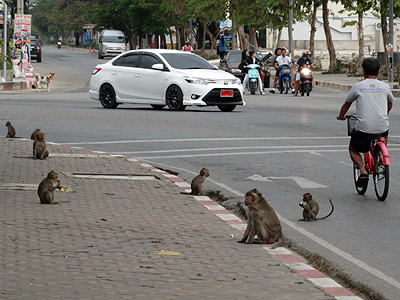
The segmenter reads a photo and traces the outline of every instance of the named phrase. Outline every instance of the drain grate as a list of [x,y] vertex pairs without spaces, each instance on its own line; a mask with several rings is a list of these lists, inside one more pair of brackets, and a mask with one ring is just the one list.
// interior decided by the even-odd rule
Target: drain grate
[[137,180],[142,181],[159,180],[160,178],[154,175],[142,174],[109,174],[87,173],[79,173],[65,172],[61,172],[66,176],[72,178],[94,179],[98,179],[117,180]]
[[[0,190],[5,190],[24,191],[37,191],[38,187],[38,184],[34,184],[16,183],[4,183],[0,184]],[[75,192],[73,188],[71,186],[67,186],[65,192],[70,193],[71,193]]]

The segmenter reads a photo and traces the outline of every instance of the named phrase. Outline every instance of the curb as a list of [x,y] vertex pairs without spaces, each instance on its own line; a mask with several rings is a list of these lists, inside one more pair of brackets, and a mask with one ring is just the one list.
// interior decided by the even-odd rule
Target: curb
[[[281,263],[289,268],[289,270],[296,273],[301,277],[307,280],[322,290],[327,294],[337,300],[363,300],[335,281],[306,263],[303,259],[298,256],[291,251],[283,247],[272,249],[270,244],[260,244],[260,246]],[[99,151],[57,143],[48,142],[48,144],[56,145],[66,147],[73,149],[88,151],[93,153],[107,155],[114,158],[123,158],[128,160],[150,170],[158,173],[166,178],[184,191],[187,192],[191,190],[191,185],[187,182],[179,177],[157,168],[149,164],[136,159],[132,157]],[[240,233],[244,233],[247,223],[216,202],[212,200],[207,196],[191,196],[197,201],[215,215],[224,221]],[[26,141],[29,139],[21,139]]]
[[32,88],[33,80],[29,79],[29,80],[13,82],[13,81],[0,82],[0,91],[4,91],[23,90],[31,90]]

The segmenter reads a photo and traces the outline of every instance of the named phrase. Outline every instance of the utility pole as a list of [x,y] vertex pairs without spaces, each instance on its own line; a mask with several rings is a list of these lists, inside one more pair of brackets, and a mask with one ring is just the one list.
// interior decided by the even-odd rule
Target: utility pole
[[289,57],[293,58],[293,55],[292,50],[293,52],[292,46],[293,38],[292,33],[293,15],[293,0],[289,0],[289,21],[288,28],[289,46]]
[[17,0],[17,14],[20,15],[24,14],[24,0]]
[[[394,9],[393,0],[389,0],[389,42],[392,46],[393,44],[393,30],[394,32],[393,21]],[[389,54],[388,60],[389,66],[388,80],[389,82],[393,82],[394,78],[393,69],[393,55],[394,57],[393,49]]]
[[[3,11],[4,9],[3,16],[3,24],[4,22],[3,29],[4,29],[3,36],[3,54],[7,59],[7,55],[8,37],[7,22],[8,18],[7,13],[7,5],[5,1],[3,1]],[[7,60],[5,59],[3,63],[3,77],[6,81],[7,75]]]

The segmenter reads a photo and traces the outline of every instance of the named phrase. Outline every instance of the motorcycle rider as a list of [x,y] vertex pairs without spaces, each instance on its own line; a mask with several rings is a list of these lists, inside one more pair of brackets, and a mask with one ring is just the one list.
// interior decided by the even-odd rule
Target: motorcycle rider
[[[281,51],[281,55],[276,59],[276,63],[275,64],[278,68],[280,71],[280,67],[283,65],[287,65],[291,67],[292,67],[292,63],[290,57],[288,56],[286,56],[287,50],[286,48],[282,48]],[[279,79],[279,89],[281,89],[282,85],[281,79]],[[292,88],[292,93],[294,93],[295,92],[292,82],[290,84]]]
[[276,48],[275,51],[275,56],[273,65],[274,69],[275,67],[276,73],[274,80],[273,87],[269,92],[271,93],[275,93],[276,92],[276,88],[279,78],[279,69],[276,63],[277,63],[277,59],[281,54],[281,48]]
[[311,53],[309,50],[303,50],[302,53],[302,57],[298,59],[297,64],[296,62],[297,68],[297,69],[295,81],[295,91],[294,96],[297,96],[300,85],[300,76],[301,78],[300,72],[302,67],[305,66],[315,68],[315,66],[310,59]]
[[[261,63],[257,57],[256,56],[256,52],[252,50],[248,52],[249,56],[250,57],[246,57],[245,62],[242,66],[246,72],[245,79],[244,77],[243,84],[243,93],[245,93],[245,90],[247,86],[249,80],[247,64],[257,64],[261,65]],[[263,91],[263,87],[260,74],[259,72],[258,80],[258,84],[259,90],[261,95],[265,94]],[[259,67],[258,70],[260,73]],[[242,52],[242,56],[243,58],[243,54]]]

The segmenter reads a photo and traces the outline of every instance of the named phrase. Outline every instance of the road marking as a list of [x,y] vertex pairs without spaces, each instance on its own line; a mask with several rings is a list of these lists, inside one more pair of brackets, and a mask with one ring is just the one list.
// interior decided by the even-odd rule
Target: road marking
[[320,184],[305,178],[296,176],[282,177],[269,177],[271,176],[265,177],[261,176],[261,175],[256,174],[245,178],[255,181],[273,182],[273,180],[290,179],[295,181],[300,187],[304,189],[323,188],[327,188],[327,186]]
[[[342,135],[344,136],[319,137],[312,136],[294,137],[242,137],[222,138],[224,137],[218,138],[201,138],[179,139],[169,139],[147,140],[132,140],[110,141],[92,142],[88,141],[84,142],[72,142],[70,143],[66,142],[61,144],[76,145],[97,144],[101,145],[106,144],[114,144],[137,143],[151,143],[174,142],[191,142],[196,141],[194,142],[203,141],[241,141],[264,140],[321,140],[338,139],[342,139],[349,140],[348,136]],[[390,138],[400,138],[400,136],[390,136]]]
[[[301,227],[297,224],[285,218],[277,213],[279,219],[288,226],[312,240],[321,246],[325,248],[348,261],[356,265],[362,269],[376,277],[377,277],[395,287],[400,290],[400,282],[393,278],[387,275],[375,268],[370,266],[366,263],[354,257],[350,254],[342,250],[319,237],[312,233]],[[215,181],[211,181],[215,184],[239,197],[244,197],[245,195],[243,193],[233,189],[224,184],[219,183]],[[154,164],[162,165],[169,168],[180,170],[193,174],[197,174],[197,173],[180,168],[169,166],[154,162]],[[197,200],[203,200],[204,196],[200,196],[202,198]],[[221,217],[219,218],[224,218],[223,215],[217,215]],[[150,160],[149,162],[151,165],[152,163]],[[197,199],[199,196],[194,198]]]

